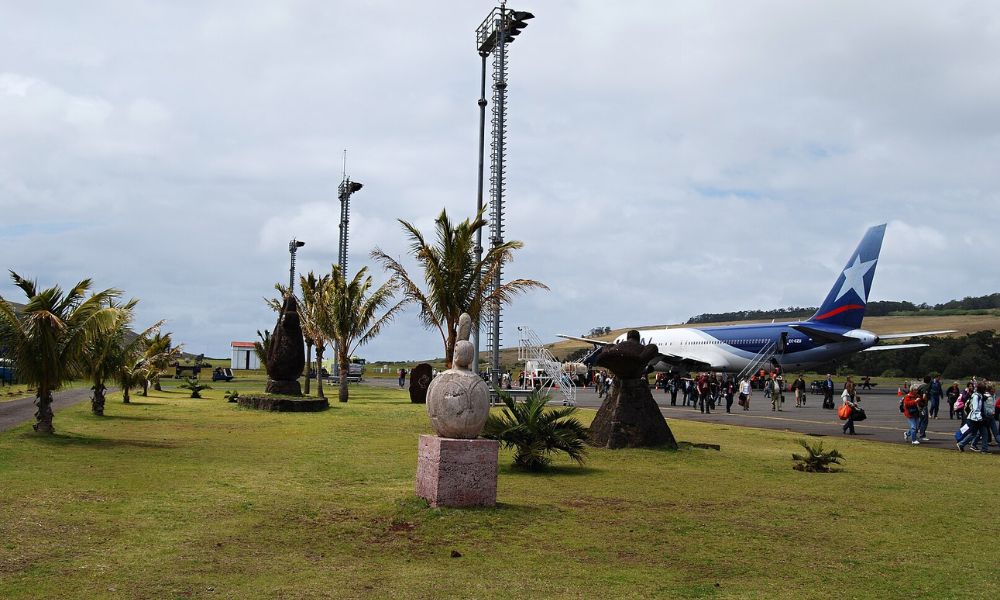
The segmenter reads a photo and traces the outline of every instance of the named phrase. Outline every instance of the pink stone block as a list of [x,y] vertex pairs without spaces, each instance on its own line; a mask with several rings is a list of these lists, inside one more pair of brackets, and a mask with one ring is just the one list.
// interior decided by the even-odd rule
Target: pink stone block
[[497,469],[499,444],[496,440],[446,438],[430,435],[421,435],[418,447],[418,462],[416,478],[416,494],[429,502],[432,507],[496,506]]

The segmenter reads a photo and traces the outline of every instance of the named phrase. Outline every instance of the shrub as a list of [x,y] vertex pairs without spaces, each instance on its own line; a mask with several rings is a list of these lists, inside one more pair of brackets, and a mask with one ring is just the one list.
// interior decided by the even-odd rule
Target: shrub
[[573,460],[580,464],[584,462],[586,454],[585,442],[589,431],[573,415],[577,412],[577,407],[561,407],[547,410],[548,395],[536,390],[526,398],[524,402],[518,403],[510,395],[500,392],[500,397],[505,406],[499,414],[490,414],[484,428],[483,437],[498,440],[504,447],[515,449],[513,466],[533,471],[544,470],[551,462],[551,453],[564,452]]
[[211,386],[204,384],[200,384],[197,379],[189,378],[185,383],[180,385],[180,388],[191,390],[191,398],[201,398],[200,393],[202,390],[211,389]]
[[826,452],[823,451],[823,446],[822,442],[818,442],[813,446],[803,439],[796,440],[808,452],[802,455],[795,453],[792,454],[792,459],[798,463],[793,466],[794,469],[806,472],[820,472],[824,473],[835,472],[839,470],[832,467],[834,464],[839,465],[844,458],[836,449]]

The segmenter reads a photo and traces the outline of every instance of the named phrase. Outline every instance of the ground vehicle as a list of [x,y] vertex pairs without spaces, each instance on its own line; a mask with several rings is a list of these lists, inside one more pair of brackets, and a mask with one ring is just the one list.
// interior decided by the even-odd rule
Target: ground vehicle
[[13,363],[10,359],[0,358],[0,383],[10,385],[16,383],[16,375]]
[[[363,381],[364,370],[367,360],[355,357],[352,357],[348,366],[348,373],[347,378],[348,382],[358,382]],[[335,363],[331,369],[332,373],[328,376],[324,376],[327,380],[333,383],[339,383],[340,377],[340,369],[339,365]]]

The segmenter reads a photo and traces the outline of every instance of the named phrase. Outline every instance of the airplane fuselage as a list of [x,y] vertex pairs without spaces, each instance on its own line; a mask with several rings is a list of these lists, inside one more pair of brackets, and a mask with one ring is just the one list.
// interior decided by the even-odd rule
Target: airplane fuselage
[[[844,341],[822,343],[791,327],[792,323],[754,324],[695,328],[649,329],[639,331],[642,344],[656,344],[660,353],[666,357],[681,356],[709,365],[710,370],[734,373],[740,372],[762,352],[768,353],[771,347],[775,348],[774,359],[785,369],[808,369],[845,355],[865,350],[878,342],[878,336],[867,330],[825,325],[822,329],[834,335],[850,338]],[[663,360],[652,366],[657,371],[679,370],[678,363]],[[624,334],[614,341],[619,342],[625,339]],[[809,323],[816,329],[817,324]]]

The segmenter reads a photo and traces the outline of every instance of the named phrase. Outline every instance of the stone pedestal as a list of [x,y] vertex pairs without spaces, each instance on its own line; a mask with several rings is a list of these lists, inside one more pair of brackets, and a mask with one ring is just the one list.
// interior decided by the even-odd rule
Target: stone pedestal
[[496,506],[497,469],[499,444],[496,440],[444,438],[430,435],[421,435],[418,448],[418,464],[416,478],[416,494],[429,502],[432,507],[451,507]]

